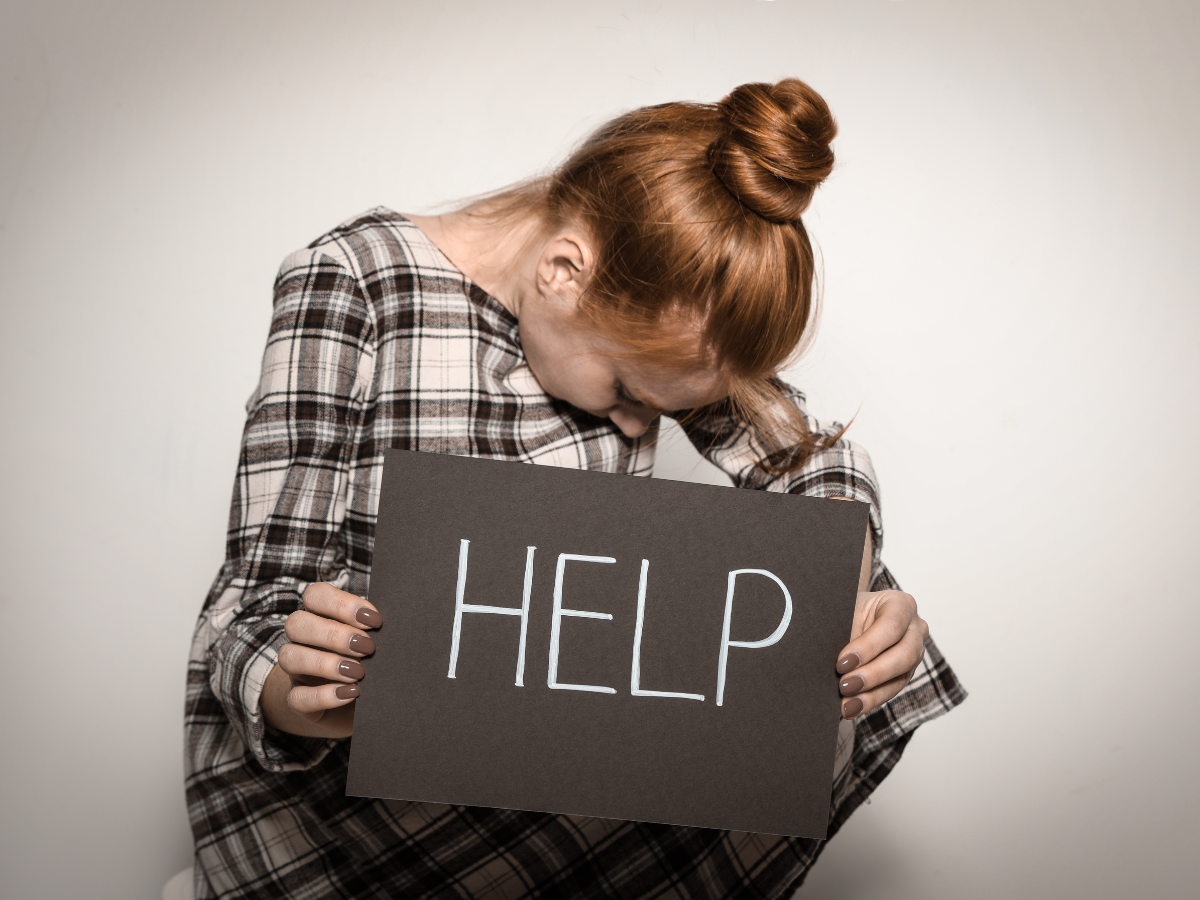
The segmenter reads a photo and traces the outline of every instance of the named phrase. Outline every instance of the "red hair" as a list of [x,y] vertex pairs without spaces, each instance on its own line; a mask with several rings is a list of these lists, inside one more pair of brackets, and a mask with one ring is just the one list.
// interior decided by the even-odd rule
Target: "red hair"
[[[716,364],[725,375],[730,397],[724,404],[754,427],[773,469],[793,469],[812,452],[837,438],[812,436],[802,415],[782,397],[775,375],[803,347],[815,318],[814,255],[801,216],[835,163],[830,144],[838,128],[826,103],[810,86],[794,78],[773,84],[745,83],[716,104],[678,102],[636,109],[604,125],[548,177],[494,197],[502,209],[513,204],[538,207],[547,231],[576,222],[588,231],[596,261],[579,308],[599,328],[630,348],[630,355],[655,366],[680,367]],[[696,355],[693,335],[686,349],[663,322],[680,317],[701,324],[700,359]]]

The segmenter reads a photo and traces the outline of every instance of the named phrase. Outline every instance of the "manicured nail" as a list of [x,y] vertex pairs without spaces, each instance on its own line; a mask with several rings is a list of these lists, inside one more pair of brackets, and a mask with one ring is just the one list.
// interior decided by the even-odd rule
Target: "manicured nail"
[[850,652],[838,661],[836,668],[837,674],[844,674],[858,667],[860,663],[860,659],[857,653]]
[[352,660],[344,659],[339,663],[338,670],[339,674],[343,676],[357,681],[365,676],[365,668],[357,662]]
[[[850,696],[858,693],[863,690],[865,683],[863,678],[857,675],[850,675],[840,681],[839,689],[842,696]],[[360,670],[363,667],[357,666]]]
[[359,695],[360,689],[358,684],[346,684],[338,686],[335,692],[336,697],[341,700],[353,699]]
[[356,620],[363,625],[368,627],[379,628],[382,624],[382,617],[377,611],[365,606],[358,609],[355,616]]
[[355,634],[350,637],[349,642],[349,648],[353,651],[365,655],[369,655],[375,652],[376,648],[376,644],[370,637],[363,635]]
[[[862,700],[858,698],[852,698],[844,701],[843,700],[842,709],[843,718],[850,719],[861,713],[864,705]],[[339,687],[339,692],[342,690]]]

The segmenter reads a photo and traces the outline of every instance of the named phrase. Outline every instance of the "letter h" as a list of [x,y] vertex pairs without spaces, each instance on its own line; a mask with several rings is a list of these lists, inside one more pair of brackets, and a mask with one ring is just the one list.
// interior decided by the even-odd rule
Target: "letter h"
[[532,546],[527,547],[527,553],[522,604],[519,609],[515,608],[470,604],[464,602],[468,563],[469,540],[461,539],[460,548],[454,619],[448,678],[455,678],[461,638],[462,617],[464,613],[485,613],[521,616],[519,648],[515,682],[515,686],[523,686],[523,674],[525,665],[526,647],[534,558],[536,547]]

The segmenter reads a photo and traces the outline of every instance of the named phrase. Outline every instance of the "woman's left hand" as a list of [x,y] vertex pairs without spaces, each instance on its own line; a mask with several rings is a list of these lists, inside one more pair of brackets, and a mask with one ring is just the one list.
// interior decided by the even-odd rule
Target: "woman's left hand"
[[924,642],[929,633],[927,624],[918,614],[916,600],[910,595],[896,589],[877,592],[860,592],[857,597],[851,640],[839,654],[836,669],[841,677],[839,688],[843,697],[842,714],[846,720],[871,711],[892,698],[908,683],[924,655]]
[[850,641],[837,656],[836,671],[840,676],[839,689],[843,699],[841,709],[843,718],[850,719],[871,711],[896,696],[911,678],[924,656],[924,642],[930,633],[927,624],[918,614],[916,601],[911,595],[897,590],[869,592],[873,567],[873,538],[869,528],[865,537],[857,598]]

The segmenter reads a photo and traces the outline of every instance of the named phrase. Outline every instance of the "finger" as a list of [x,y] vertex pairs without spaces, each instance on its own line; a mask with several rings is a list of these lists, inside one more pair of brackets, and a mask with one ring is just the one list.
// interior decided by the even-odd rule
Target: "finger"
[[853,697],[843,699],[841,709],[843,718],[852,719],[870,712],[897,695],[908,682],[910,676],[906,675],[890,680],[870,691],[865,692]]
[[359,628],[368,629],[379,628],[383,623],[383,618],[374,605],[365,599],[337,588],[329,583],[320,582],[309,585],[303,596],[304,608],[309,611]]
[[864,632],[845,646],[838,658],[837,671],[841,674],[845,674],[867,663],[901,640],[916,617],[916,601],[909,595],[900,591],[886,591],[870,597],[874,607],[869,613],[871,620]]
[[358,681],[365,676],[365,669],[357,661],[297,643],[288,643],[279,649],[278,664],[290,677],[315,677],[331,681],[346,682]]
[[374,640],[357,628],[342,623],[301,609],[289,615],[285,623],[285,633],[289,641],[358,658],[372,654],[376,649]]
[[356,684],[329,684],[317,686],[309,686],[297,685],[292,687],[287,696],[288,706],[299,715],[309,717],[317,713],[347,705],[359,696],[360,686]]
[[902,639],[870,662],[842,676],[838,686],[842,696],[853,696],[872,689],[902,675],[909,678],[924,656],[924,643],[919,619],[912,623]]

